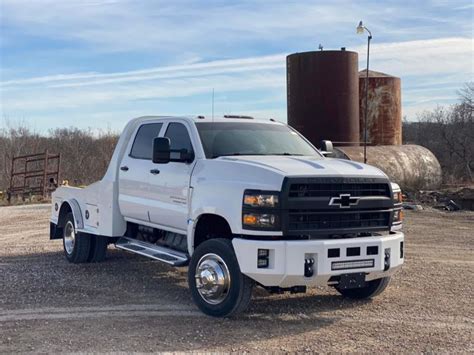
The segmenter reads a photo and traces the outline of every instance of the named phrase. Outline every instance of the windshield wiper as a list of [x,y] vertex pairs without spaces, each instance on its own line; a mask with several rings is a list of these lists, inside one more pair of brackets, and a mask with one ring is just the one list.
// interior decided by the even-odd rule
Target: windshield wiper
[[265,155],[267,154],[253,153],[246,153],[234,152],[236,153],[221,154],[212,156],[212,159],[220,157],[231,156],[244,156],[261,155]]
[[219,158],[217,157],[232,156],[280,156],[303,156],[303,154],[297,154],[285,152],[281,153],[246,153],[234,152],[236,153],[221,154],[212,156],[212,159]]
[[286,156],[303,156],[303,154],[298,154],[292,153],[285,152],[281,153],[276,153],[268,154],[266,155],[271,155]]

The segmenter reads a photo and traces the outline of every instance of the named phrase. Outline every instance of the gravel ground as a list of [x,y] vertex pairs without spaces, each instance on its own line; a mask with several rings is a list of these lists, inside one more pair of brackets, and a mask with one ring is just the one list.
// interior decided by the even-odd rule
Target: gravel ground
[[0,353],[23,352],[58,352],[247,351],[302,351],[335,352],[345,351],[386,352],[474,352],[474,309],[472,300],[474,280],[474,212],[451,213],[435,211],[408,212],[406,218],[406,263],[383,294],[372,301],[352,301],[344,299],[331,288],[312,289],[307,294],[270,296],[264,290],[255,290],[252,306],[245,314],[233,319],[215,319],[204,316],[193,305],[186,284],[186,268],[176,269],[109,247],[108,259],[105,263],[76,265],[67,263],[62,253],[62,241],[48,241],[48,225],[49,205],[0,207]]

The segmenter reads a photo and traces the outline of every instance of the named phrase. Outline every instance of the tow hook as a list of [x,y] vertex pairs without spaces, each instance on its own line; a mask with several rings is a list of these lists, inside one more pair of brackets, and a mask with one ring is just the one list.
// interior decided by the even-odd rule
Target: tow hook
[[384,271],[387,271],[390,267],[390,248],[388,248],[384,250]]
[[307,258],[306,260],[305,258],[304,275],[306,277],[312,277],[314,273],[313,267],[314,263],[314,259],[312,258]]

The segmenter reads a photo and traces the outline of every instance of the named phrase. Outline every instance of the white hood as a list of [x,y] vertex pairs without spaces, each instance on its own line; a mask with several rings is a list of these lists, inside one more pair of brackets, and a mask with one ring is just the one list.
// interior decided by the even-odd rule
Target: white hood
[[319,158],[296,156],[233,156],[231,157],[221,157],[219,160],[231,161],[240,164],[252,165],[258,167],[267,169],[285,176],[339,176],[352,177],[356,176],[371,177],[386,177],[386,175],[379,169],[369,165],[347,160],[327,158]]

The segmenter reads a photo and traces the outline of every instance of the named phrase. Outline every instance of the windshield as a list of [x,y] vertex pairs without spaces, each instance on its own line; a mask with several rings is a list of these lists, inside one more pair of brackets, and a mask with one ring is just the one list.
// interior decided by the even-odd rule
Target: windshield
[[301,156],[312,156],[321,157],[321,155],[296,132],[284,125],[258,123],[238,122],[198,122],[196,124],[204,149],[207,158],[216,158],[221,156],[242,155],[278,155]]

